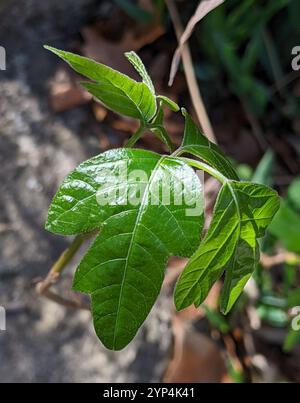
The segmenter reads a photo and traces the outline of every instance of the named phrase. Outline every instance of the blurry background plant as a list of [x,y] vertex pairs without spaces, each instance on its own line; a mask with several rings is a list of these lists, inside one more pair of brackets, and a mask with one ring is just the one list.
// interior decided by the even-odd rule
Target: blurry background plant
[[[190,110],[195,106],[194,118],[203,118],[198,101],[191,100],[184,73],[188,74],[181,63],[172,86],[167,86],[172,58],[177,45],[174,26],[178,32],[178,22],[169,10],[173,5],[184,28],[197,8],[199,1],[127,0],[81,0],[75,3],[69,0],[50,1],[2,0],[0,4],[0,38],[8,52],[7,72],[0,72],[1,105],[0,111],[1,149],[2,153],[0,231],[2,250],[0,256],[0,305],[8,307],[7,314],[15,328],[9,340],[0,335],[0,344],[5,360],[15,370],[0,372],[0,379],[44,379],[73,380],[116,380],[114,374],[118,373],[118,380],[212,381],[300,381],[300,331],[292,331],[293,307],[300,306],[300,102],[300,72],[291,69],[292,47],[300,45],[300,2],[296,0],[227,0],[206,16],[195,27],[188,42],[193,62],[192,66],[216,140],[233,159],[241,177],[273,186],[283,197],[282,206],[261,245],[263,252],[258,270],[231,315],[224,318],[217,309],[220,287],[216,285],[201,310],[188,309],[178,314],[166,311],[167,302],[154,309],[153,317],[126,356],[109,356],[93,344],[93,335],[82,312],[60,308],[61,325],[44,322],[52,307],[46,300],[36,300],[33,289],[35,279],[43,276],[67,244],[45,234],[42,230],[48,204],[63,176],[84,159],[109,148],[121,146],[137,127],[131,119],[119,117],[96,103],[77,85],[78,77],[63,65],[47,58],[41,44],[47,43],[86,55],[134,77],[134,73],[124,61],[122,54],[131,48],[139,53],[148,68],[159,93],[165,94]],[[184,120],[165,111],[167,129],[176,145],[180,145]],[[170,261],[162,298],[168,297],[183,263],[175,258]],[[206,207],[209,216],[217,193],[216,181],[208,179],[205,190],[210,201]],[[139,146],[163,152],[160,144],[150,133],[139,142]],[[69,288],[70,279],[67,275],[54,286],[61,295]],[[78,350],[78,345],[85,345],[85,368],[80,360],[72,361]],[[41,346],[48,339],[48,350]]]

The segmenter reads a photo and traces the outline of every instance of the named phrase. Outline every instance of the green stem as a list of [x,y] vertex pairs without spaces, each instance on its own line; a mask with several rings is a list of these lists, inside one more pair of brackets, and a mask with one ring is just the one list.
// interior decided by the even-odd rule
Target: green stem
[[47,275],[45,279],[38,283],[36,287],[38,294],[45,294],[49,289],[57,280],[66,266],[72,259],[84,241],[86,239],[92,235],[92,233],[88,233],[86,234],[81,234],[76,236],[73,241],[70,245],[60,256],[51,268]]
[[77,235],[74,239],[70,245],[60,256],[51,268],[48,274],[52,273],[57,275],[61,273],[65,267],[72,259],[83,243],[86,240],[92,237],[98,233],[98,230],[94,230],[96,231],[93,231],[82,234]]
[[153,124],[154,125],[150,125],[149,128],[160,140],[166,144],[168,148],[170,153],[172,153],[174,150],[174,146],[165,128],[161,125],[157,125]]
[[[193,159],[182,157],[179,158],[184,161],[189,165],[196,168],[204,171],[214,177],[223,184],[227,183],[228,179],[218,171],[207,164],[203,162],[196,160]],[[173,156],[177,155],[181,155],[178,149],[173,155]]]
[[76,236],[73,241],[70,245],[60,256],[53,266],[52,265],[51,272],[54,273],[61,273],[64,268],[72,259],[86,238],[87,237],[81,234],[77,236]]
[[139,139],[143,133],[143,132],[145,128],[142,124],[134,134],[133,134],[125,145],[126,148],[131,148]]

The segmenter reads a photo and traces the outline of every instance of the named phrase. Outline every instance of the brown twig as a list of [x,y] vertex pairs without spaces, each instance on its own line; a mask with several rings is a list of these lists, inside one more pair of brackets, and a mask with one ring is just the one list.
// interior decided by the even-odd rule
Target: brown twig
[[80,301],[73,300],[62,297],[56,293],[49,289],[44,290],[41,295],[42,295],[48,299],[60,305],[73,309],[86,310],[90,310],[90,306]]
[[[181,48],[181,53],[184,70],[185,75],[188,87],[192,102],[198,118],[200,124],[204,132],[209,139],[211,141],[216,143],[216,138],[203,101],[198,85],[194,70],[193,65],[191,54],[189,47],[187,43],[184,43]],[[178,11],[175,5],[174,0],[166,0],[166,4],[168,8],[174,27],[178,42],[180,42],[180,39],[183,33],[183,27],[179,16]]]
[[182,358],[183,354],[184,341],[186,332],[186,327],[183,321],[175,314],[172,321],[172,328],[174,339],[173,356],[169,364],[163,379],[165,383],[171,382],[172,379],[178,368]]
[[274,95],[277,92],[284,87],[288,85],[298,78],[299,78],[300,74],[300,71],[292,71],[283,77],[269,88],[270,94],[270,95]]
[[179,44],[174,54],[171,66],[170,76],[169,81],[169,85],[172,85],[173,81],[178,69],[179,62],[180,62],[182,46],[186,43],[192,34],[194,30],[196,25],[209,13],[214,9],[224,2],[226,0],[200,0],[200,1],[194,13],[186,26],[184,31],[180,37]]

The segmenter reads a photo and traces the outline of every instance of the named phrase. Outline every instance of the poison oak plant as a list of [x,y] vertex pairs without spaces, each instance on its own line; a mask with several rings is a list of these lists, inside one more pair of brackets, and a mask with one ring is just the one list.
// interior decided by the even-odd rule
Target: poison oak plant
[[[192,304],[197,307],[203,302],[214,283],[225,273],[225,278],[220,304],[222,313],[228,313],[239,296],[254,270],[259,258],[258,238],[262,237],[279,206],[279,200],[275,191],[263,185],[240,181],[230,162],[218,147],[205,137],[184,109],[185,127],[182,145],[175,151],[163,123],[163,104],[176,112],[180,110],[177,104],[166,97],[156,94],[153,84],[140,58],[133,51],[125,54],[142,78],[142,82],[138,82],[106,66],[80,56],[46,46],[51,51],[67,62],[76,71],[92,81],[81,83],[94,97],[110,109],[120,114],[138,119],[141,126],[124,148],[110,150],[85,161],[66,177],[51,203],[45,228],[54,233],[65,235],[80,234],[98,230],[95,240],[81,261],[74,276],[73,289],[91,295],[93,320],[97,335],[107,348],[117,350],[124,348],[133,338],[149,313],[160,291],[168,258],[173,255],[190,258],[177,283],[174,296],[176,308],[180,310]],[[203,189],[195,170],[204,171],[218,179],[222,185],[215,206],[212,221],[206,235],[201,239],[204,219],[203,210]],[[146,130],[150,130],[164,142],[170,151],[170,155],[163,155],[132,147]]]

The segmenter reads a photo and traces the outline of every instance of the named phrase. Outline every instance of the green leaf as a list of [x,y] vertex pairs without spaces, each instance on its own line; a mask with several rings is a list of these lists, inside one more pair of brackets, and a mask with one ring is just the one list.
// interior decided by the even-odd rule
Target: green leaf
[[183,141],[181,146],[176,155],[190,154],[206,162],[214,168],[216,169],[228,179],[239,180],[238,176],[235,171],[230,162],[217,145],[211,142],[202,134],[197,126],[193,121],[189,114],[183,109],[183,113],[185,117],[185,128]]
[[256,169],[253,175],[252,180],[254,182],[264,184],[270,186],[272,183],[272,179],[271,175],[274,163],[274,154],[272,150],[268,150],[264,155],[263,157],[256,168]]
[[282,242],[282,243],[287,250],[298,253],[300,252],[300,241],[299,243],[300,235],[300,218],[298,214],[292,209],[287,200],[282,200],[280,208],[269,228],[269,232]]
[[176,103],[172,100],[166,96],[160,95],[158,95],[157,98],[159,100],[170,109],[175,112],[177,112],[181,109],[180,108],[177,103]]
[[94,324],[97,335],[107,348],[118,350],[126,346],[132,339],[150,311],[160,291],[168,257],[172,255],[183,256],[191,256],[198,246],[203,222],[203,193],[198,177],[190,167],[179,159],[160,155],[149,151],[133,149],[116,149],[101,154],[79,165],[64,181],[50,206],[46,228],[53,232],[63,234],[74,234],[98,228],[100,232],[95,241],[83,258],[75,274],[73,286],[75,290],[91,294]]
[[144,83],[146,84],[153,94],[155,94],[155,89],[153,85],[152,81],[142,61],[138,55],[133,51],[131,51],[125,53],[126,58],[127,58],[139,74],[141,77]]
[[291,291],[288,297],[288,307],[291,308],[295,307],[296,306],[300,306],[300,289],[296,289],[296,290]]
[[228,267],[225,268],[225,279],[222,291],[220,305],[222,313],[226,314],[231,310],[234,304],[239,297],[258,264],[260,255],[258,243],[252,240],[251,244],[244,240],[241,236],[237,243],[235,252],[230,261]]
[[114,111],[123,115],[139,119],[143,122],[149,122],[156,113],[156,98],[149,88],[145,83],[138,82],[123,74],[109,67],[84,57],[78,55],[53,48],[45,45],[45,48],[53,52],[69,64],[74,70],[93,81],[95,83],[81,83],[97,100],[102,102],[105,106]]
[[294,179],[288,189],[288,199],[295,208],[295,209],[300,210],[300,179],[299,177],[295,179]]
[[286,352],[290,352],[299,342],[300,344],[300,330],[296,330],[290,329],[285,339],[283,349]]
[[152,16],[148,11],[140,7],[130,0],[114,0],[115,3],[129,16],[134,19],[138,21],[144,22],[148,22],[151,20]]
[[212,222],[206,235],[199,248],[189,261],[180,277],[175,290],[175,302],[177,309],[182,309],[193,303],[198,306],[203,302],[214,282],[218,280],[226,269],[226,277],[221,302],[221,310],[227,313],[233,305],[253,270],[257,261],[257,244],[256,239],[263,236],[266,228],[272,219],[279,206],[278,195],[266,186],[244,182],[228,181],[224,184],[218,196],[214,210]]
[[261,304],[257,307],[257,313],[260,319],[266,323],[270,324],[271,326],[279,328],[283,328],[286,327],[288,320],[288,316],[284,309],[283,309],[279,307]]

